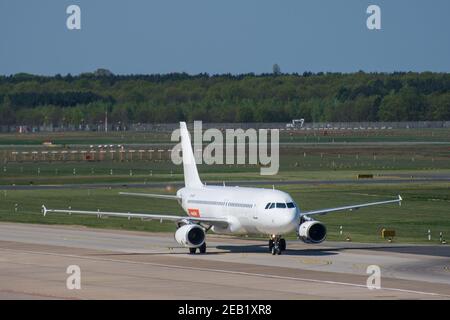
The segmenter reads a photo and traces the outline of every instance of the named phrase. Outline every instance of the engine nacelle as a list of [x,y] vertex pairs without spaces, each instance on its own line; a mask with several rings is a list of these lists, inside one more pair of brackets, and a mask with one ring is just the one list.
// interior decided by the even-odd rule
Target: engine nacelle
[[301,240],[305,242],[306,243],[320,243],[324,241],[326,237],[327,230],[324,224],[318,221],[306,221],[299,225],[298,234]]
[[198,225],[194,224],[187,224],[177,229],[175,236],[175,240],[181,245],[191,248],[197,248],[201,246],[205,241],[205,232],[203,228]]

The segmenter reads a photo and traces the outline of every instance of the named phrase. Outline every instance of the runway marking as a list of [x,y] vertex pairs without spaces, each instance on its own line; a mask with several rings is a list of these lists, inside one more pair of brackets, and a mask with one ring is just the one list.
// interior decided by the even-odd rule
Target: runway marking
[[[131,264],[140,265],[147,265],[166,268],[180,269],[196,271],[200,271],[222,273],[237,275],[241,275],[259,277],[275,279],[290,280],[324,284],[337,285],[352,287],[363,288],[369,290],[365,284],[359,284],[327,280],[323,280],[274,275],[272,274],[266,274],[237,271],[197,267],[193,267],[176,265],[147,262],[140,262],[136,261],[101,258],[96,257],[96,258],[67,254],[62,254],[38,251],[18,250],[4,248],[0,248],[0,250],[12,252],[24,253],[34,255],[44,255],[55,256],[88,260]],[[420,295],[435,296],[450,298],[450,295],[431,292],[427,292],[396,288],[387,287],[383,287],[377,291],[390,291],[407,293]]]
[[300,263],[310,265],[331,265],[332,263],[332,261],[323,259],[315,258],[317,259],[311,258],[300,258]]

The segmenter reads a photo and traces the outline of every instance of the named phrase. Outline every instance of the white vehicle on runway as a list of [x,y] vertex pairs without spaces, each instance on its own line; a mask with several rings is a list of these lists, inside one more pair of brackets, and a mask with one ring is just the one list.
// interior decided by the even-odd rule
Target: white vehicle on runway
[[354,210],[364,207],[401,202],[402,198],[384,201],[309,211],[301,211],[289,194],[278,190],[271,189],[223,186],[206,186],[200,180],[192,149],[189,133],[185,122],[180,122],[182,154],[185,187],[178,190],[176,195],[168,195],[133,193],[119,193],[125,195],[177,200],[188,215],[185,216],[115,212],[84,211],[74,210],[48,209],[43,205],[44,216],[50,212],[122,217],[139,218],[146,220],[170,220],[176,222],[178,228],[175,234],[175,239],[179,244],[189,248],[190,253],[196,253],[198,248],[200,253],[206,253],[206,232],[210,230],[217,233],[226,234],[265,234],[269,236],[269,250],[274,255],[286,250],[286,242],[282,236],[295,230],[300,239],[307,243],[322,243],[326,237],[326,226],[311,217],[315,215],[321,215],[336,211],[349,210]]

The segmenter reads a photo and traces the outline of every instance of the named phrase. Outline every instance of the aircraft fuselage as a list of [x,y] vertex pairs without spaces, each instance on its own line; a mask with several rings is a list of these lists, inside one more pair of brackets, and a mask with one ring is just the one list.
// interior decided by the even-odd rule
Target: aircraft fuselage
[[236,187],[214,186],[204,186],[200,188],[190,188],[186,187],[178,190],[177,195],[181,197],[181,206],[188,215],[193,217],[214,218],[228,218],[229,225],[225,228],[215,226],[211,229],[216,233],[233,234],[259,234],[280,235],[288,233],[296,229],[299,223],[300,217],[300,210],[292,199],[289,194],[278,190],[256,188]]

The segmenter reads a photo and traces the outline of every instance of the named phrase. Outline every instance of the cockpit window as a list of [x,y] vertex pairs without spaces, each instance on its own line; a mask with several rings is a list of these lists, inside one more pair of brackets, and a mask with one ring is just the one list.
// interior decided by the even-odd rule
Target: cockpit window
[[295,208],[295,204],[292,202],[288,202],[287,204],[287,208]]
[[275,208],[275,203],[271,203],[270,207],[268,208],[271,209]]
[[271,204],[272,203],[267,203],[267,206],[266,204],[265,209],[268,209]]
[[279,208],[286,208],[286,204],[284,203],[276,203],[276,207]]

